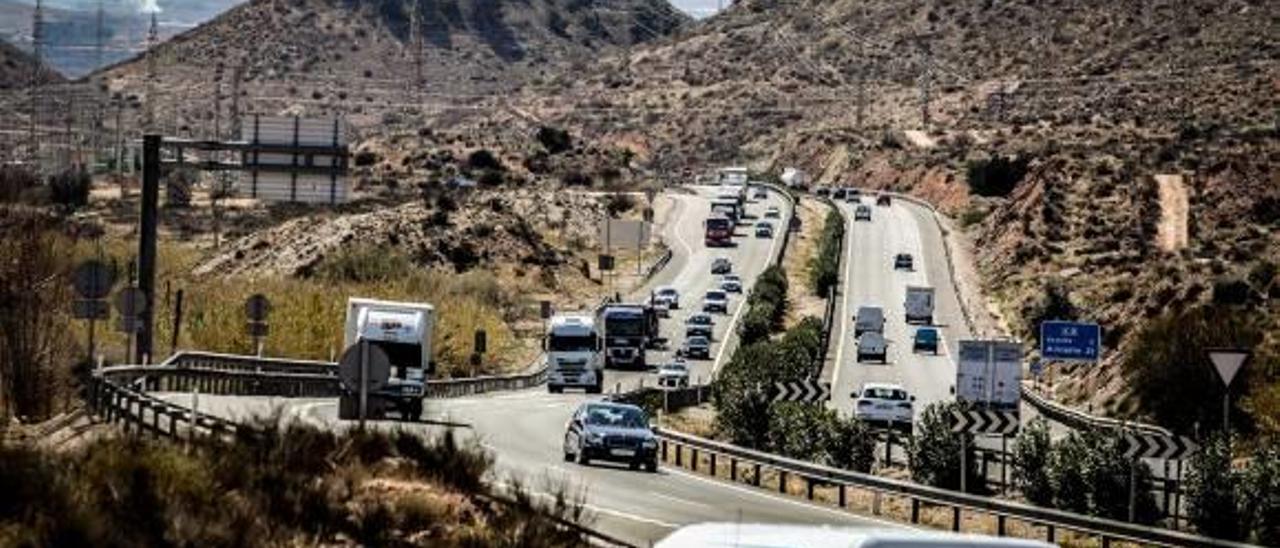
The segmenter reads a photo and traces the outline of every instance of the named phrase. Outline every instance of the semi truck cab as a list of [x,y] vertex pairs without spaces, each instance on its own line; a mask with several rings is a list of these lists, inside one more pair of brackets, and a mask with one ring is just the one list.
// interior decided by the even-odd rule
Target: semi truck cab
[[433,305],[422,303],[397,302],[352,298],[348,302],[344,335],[344,346],[348,348],[362,341],[366,341],[382,350],[388,357],[391,367],[390,379],[382,388],[369,395],[375,406],[382,408],[394,408],[404,420],[415,421],[421,416],[427,378],[435,371],[432,359],[432,339],[435,314]]
[[548,389],[552,394],[561,392],[567,387],[583,388],[587,393],[601,393],[603,386],[603,366],[601,352],[601,342],[594,319],[588,314],[555,315],[549,323],[547,332],[543,342],[543,348],[546,353],[548,373]]

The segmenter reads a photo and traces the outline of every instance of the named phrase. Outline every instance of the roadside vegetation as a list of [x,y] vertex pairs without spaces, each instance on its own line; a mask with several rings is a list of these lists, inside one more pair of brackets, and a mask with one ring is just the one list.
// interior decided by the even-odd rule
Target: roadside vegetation
[[815,295],[825,298],[829,295],[831,289],[839,280],[839,267],[845,226],[844,217],[834,208],[827,214],[817,253],[809,271],[809,285]]
[[562,529],[555,520],[582,522],[582,506],[563,494],[537,500],[518,488],[515,494],[496,489],[488,480],[493,459],[475,446],[459,444],[450,433],[428,440],[406,432],[387,433],[355,430],[337,433],[266,419],[256,424],[259,434],[227,442],[209,441],[188,445],[133,436],[101,438],[70,451],[52,452],[26,447],[0,447],[0,490],[7,494],[0,502],[0,546],[275,546],[298,545],[559,547],[584,545],[578,534]]

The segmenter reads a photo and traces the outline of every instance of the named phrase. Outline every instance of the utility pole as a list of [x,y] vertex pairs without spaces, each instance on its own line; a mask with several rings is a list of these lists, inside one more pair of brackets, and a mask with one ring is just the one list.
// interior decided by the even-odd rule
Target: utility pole
[[43,0],[37,0],[33,14],[32,30],[33,48],[33,64],[29,89],[31,108],[29,123],[29,152],[32,165],[37,176],[41,177],[43,172],[40,160],[39,122],[43,93],[43,46],[44,36],[43,13]]
[[924,47],[924,62],[923,72],[920,79],[921,109],[922,125],[924,130],[927,131],[931,123],[930,112],[932,77],[932,61],[930,51]]
[[865,119],[867,104],[866,88],[867,72],[867,61],[865,45],[859,42],[859,66],[857,72],[857,101],[856,120],[857,128],[860,130],[865,127]]
[[232,75],[231,90],[232,100],[229,113],[230,118],[229,122],[230,126],[229,130],[231,134],[232,139],[238,139],[242,130],[241,125],[241,119],[242,117],[240,104],[241,92],[240,88],[244,70],[244,62],[242,59],[233,70]]
[[[100,98],[94,99],[91,140],[92,158],[90,164],[91,168],[98,161],[102,154],[105,126],[105,102]],[[102,68],[104,64],[104,55],[106,38],[105,29],[105,15],[104,0],[98,0],[96,18],[96,33],[95,70]],[[95,92],[94,97],[99,97]]]
[[413,49],[412,54],[414,66],[414,80],[412,88],[412,94],[414,97],[421,88],[423,84],[424,54],[424,45],[422,25],[420,18],[420,1],[414,0],[410,10],[410,47]]
[[155,49],[158,43],[158,30],[157,13],[152,11],[149,31],[147,41],[146,62],[146,102],[144,116],[144,133],[153,133],[155,129],[155,110],[156,94],[155,82],[157,75],[157,61],[155,53]]

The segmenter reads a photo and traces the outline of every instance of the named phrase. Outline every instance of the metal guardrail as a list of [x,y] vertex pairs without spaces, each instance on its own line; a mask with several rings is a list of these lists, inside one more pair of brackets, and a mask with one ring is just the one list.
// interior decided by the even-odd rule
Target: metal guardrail
[[1126,541],[1159,546],[1196,546],[1247,547],[1251,545],[1166,529],[1140,525],[1032,506],[1016,502],[961,493],[908,482],[838,469],[761,452],[668,430],[657,430],[663,461],[696,472],[702,471],[715,476],[718,466],[728,460],[730,481],[739,482],[747,480],[740,470],[744,465],[753,470],[750,485],[761,487],[763,470],[773,470],[777,475],[778,492],[786,493],[792,477],[805,482],[806,499],[814,501],[816,487],[835,486],[839,507],[847,507],[849,488],[871,491],[876,494],[905,497],[910,500],[911,523],[918,525],[923,505],[952,509],[952,531],[961,532],[963,511],[994,516],[997,520],[997,535],[1008,535],[1007,523],[1010,519],[1045,528],[1047,541],[1054,542],[1058,531],[1068,531],[1100,538],[1103,547],[1114,541]]
[[1021,390],[1022,399],[1034,407],[1039,413],[1047,418],[1076,430],[1085,430],[1097,428],[1120,430],[1129,430],[1144,433],[1172,437],[1173,433],[1166,429],[1158,426],[1143,423],[1122,421],[1106,417],[1092,415],[1059,403],[1039,394],[1029,387],[1022,385]]

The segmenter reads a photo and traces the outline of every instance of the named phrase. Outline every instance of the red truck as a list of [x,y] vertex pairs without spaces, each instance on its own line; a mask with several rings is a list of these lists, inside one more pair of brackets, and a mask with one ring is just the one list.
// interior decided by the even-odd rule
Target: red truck
[[707,219],[704,224],[705,228],[705,246],[710,247],[730,246],[734,230],[735,224],[731,219],[721,216],[714,216]]

